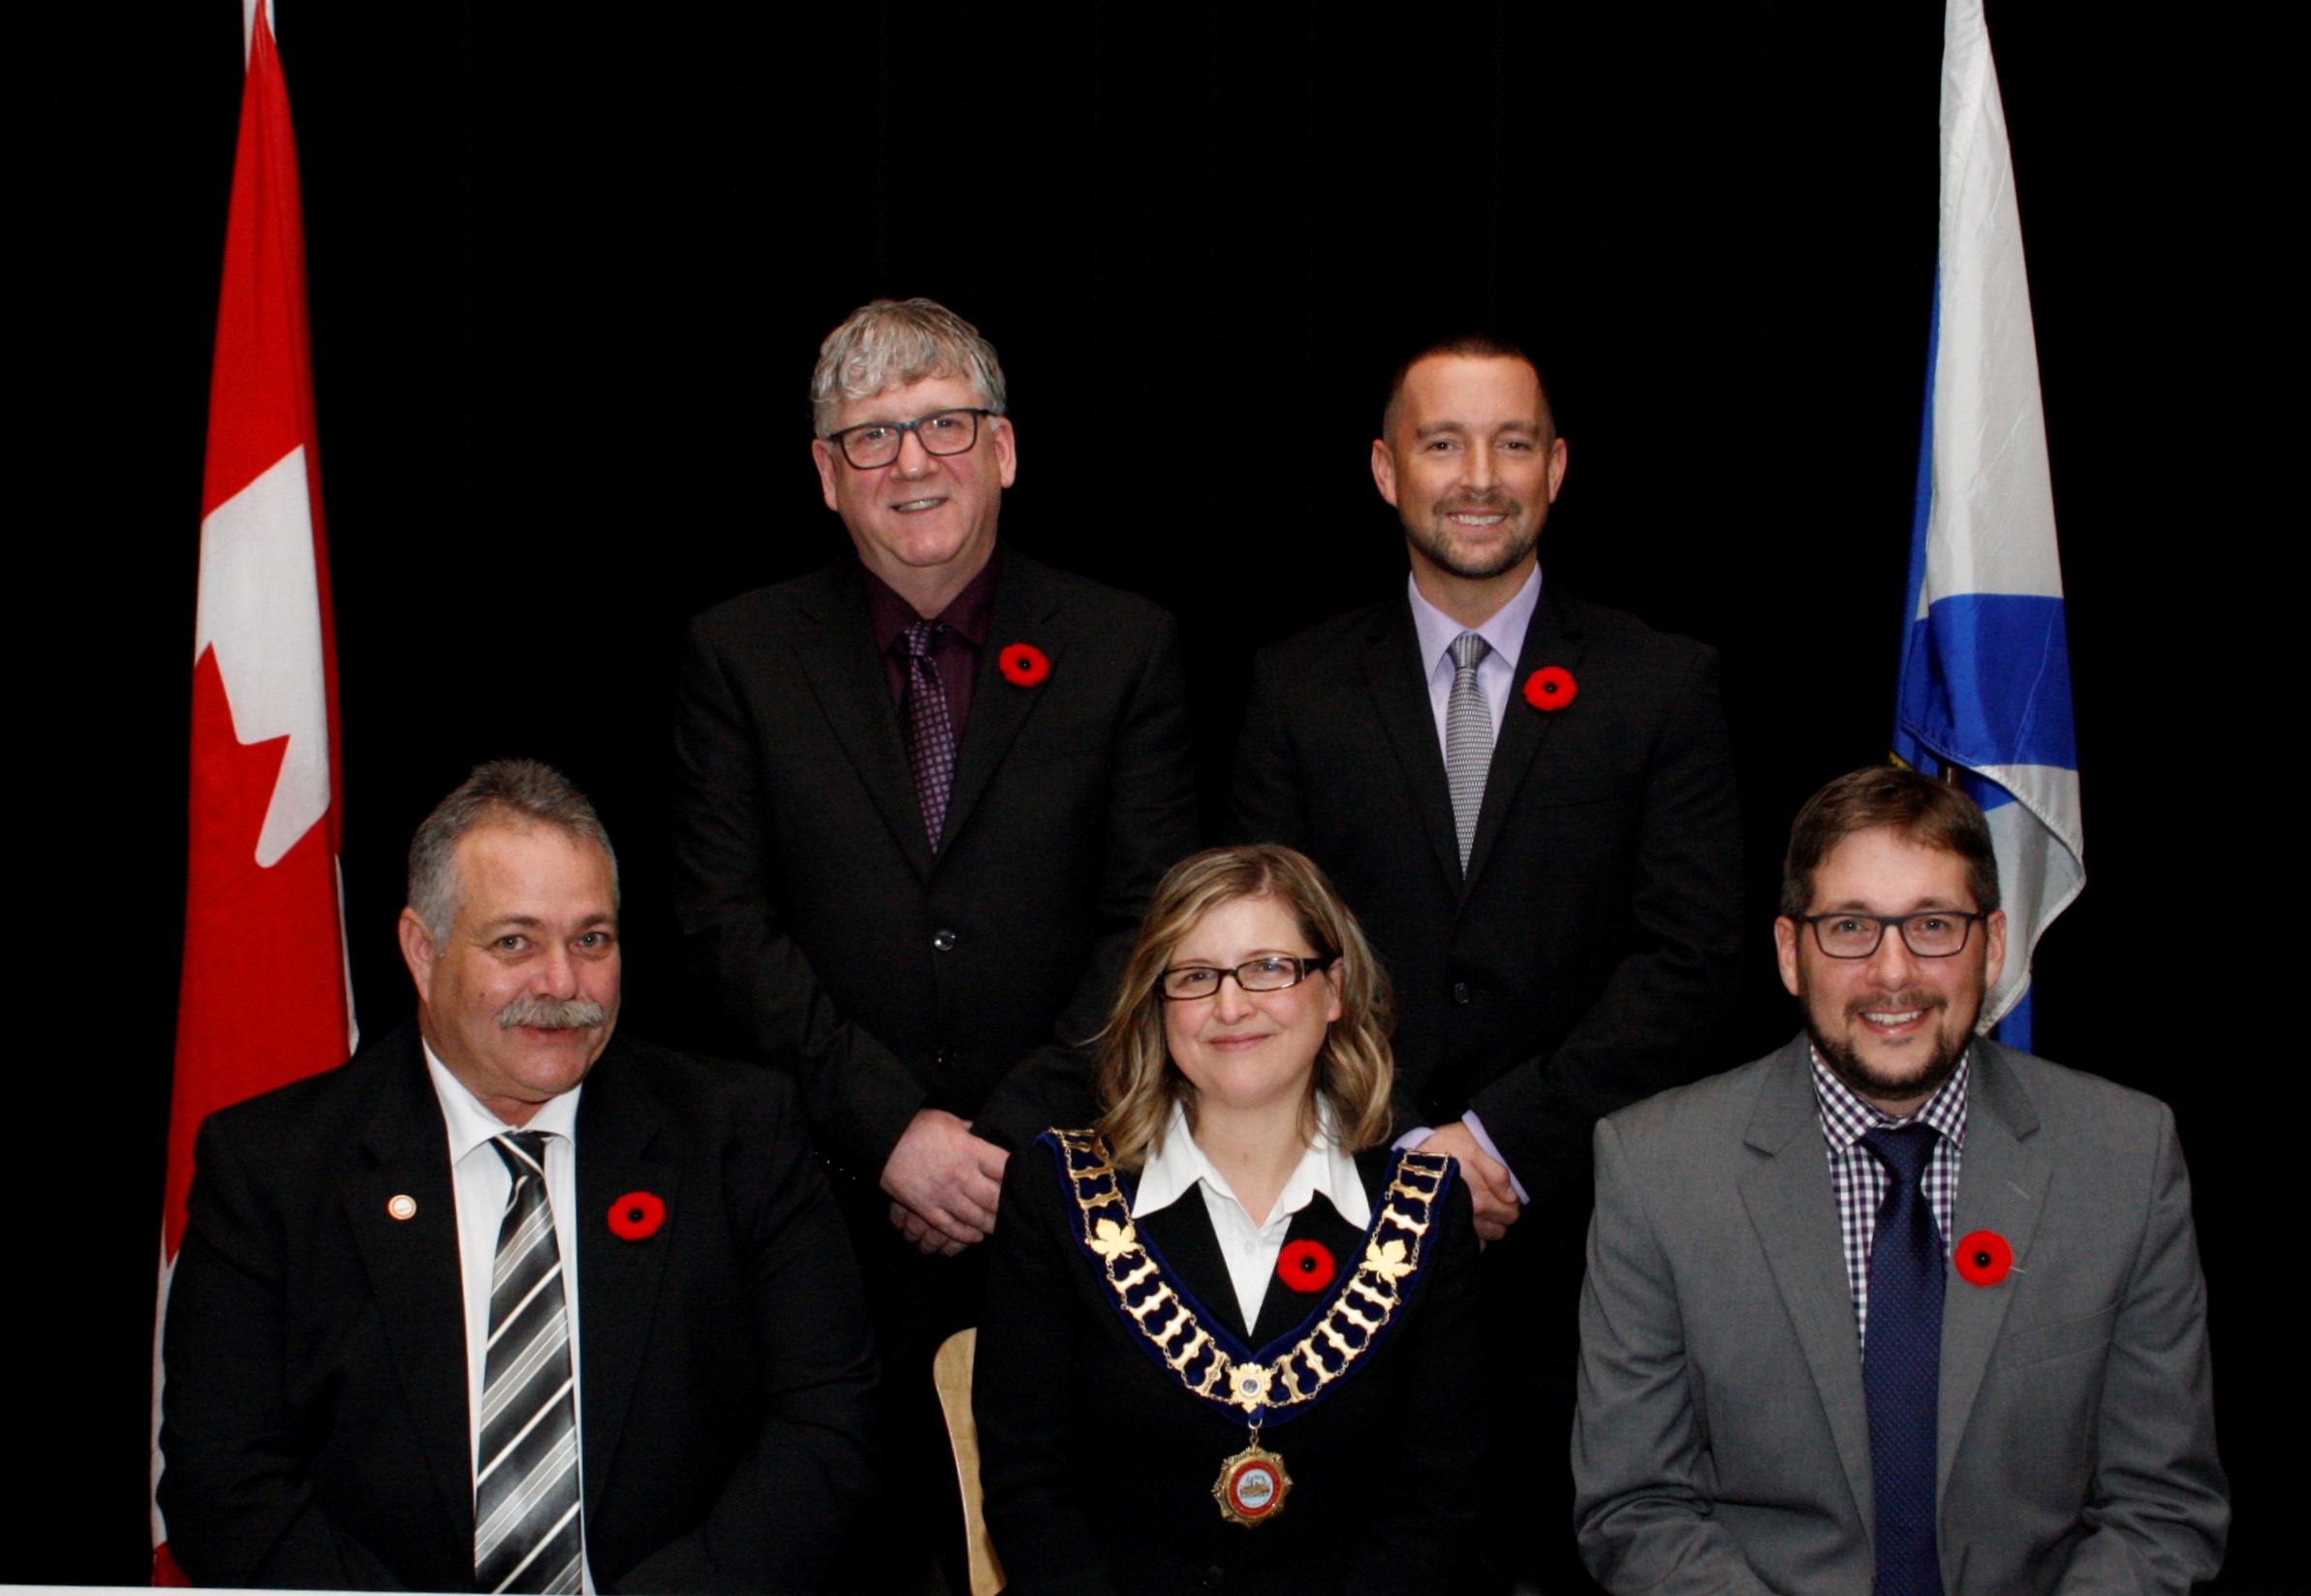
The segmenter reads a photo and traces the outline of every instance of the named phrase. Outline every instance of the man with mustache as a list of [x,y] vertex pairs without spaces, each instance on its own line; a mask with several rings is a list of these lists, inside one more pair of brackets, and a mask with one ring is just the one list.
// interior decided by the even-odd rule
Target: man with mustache
[[1804,1009],[1805,1032],[1772,1056],[1611,1115],[1596,1132],[1597,1193],[1581,1315],[1582,1368],[1574,1455],[1581,1546],[1591,1570],[1614,1592],[1874,1591],[1879,1596],[2105,1590],[2181,1593],[2217,1572],[2229,1518],[2225,1478],[2215,1453],[2202,1282],[2182,1157],[2170,1112],[2155,1100],[1977,1038],[1974,1029],[2008,951],[1990,831],[1961,790],[1882,766],[1838,778],[1810,800],[1794,825],[1775,930],[1781,977]]
[[874,1361],[856,1268],[788,1084],[761,1069],[698,1061],[616,1034],[621,974],[616,860],[594,809],[568,780],[534,761],[482,766],[426,819],[414,839],[399,941],[419,994],[418,1017],[340,1067],[212,1115],[201,1130],[188,1230],[167,1301],[161,1503],[174,1558],[199,1583],[257,1587],[555,1591],[814,1590],[874,1483],[866,1440]]
[[1577,1581],[1569,1537],[1533,1534],[1535,1502],[1554,1520],[1572,1486],[1541,1438],[1563,1434],[1572,1418],[1573,1326],[1592,1127],[1599,1115],[1698,1073],[1736,975],[1740,899],[1739,824],[1712,650],[1570,595],[1541,572],[1537,540],[1567,475],[1568,454],[1536,364],[1515,346],[1486,336],[1431,344],[1397,368],[1370,457],[1375,483],[1401,519],[1412,572],[1404,592],[1262,653],[1234,770],[1234,832],[1300,848],[1329,872],[1392,970],[1403,1017],[1395,1042],[1401,1110],[1422,1143],[1462,1162],[1483,1236],[1489,1352],[1504,1411],[1488,1522],[1497,1559],[1521,1576],[1540,1564]]

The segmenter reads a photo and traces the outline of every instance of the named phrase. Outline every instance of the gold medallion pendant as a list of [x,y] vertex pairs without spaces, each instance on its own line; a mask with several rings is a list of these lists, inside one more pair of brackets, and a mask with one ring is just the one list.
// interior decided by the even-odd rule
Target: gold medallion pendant
[[1226,1459],[1212,1491],[1224,1519],[1247,1527],[1257,1527],[1281,1512],[1292,1484],[1281,1457],[1260,1446],[1255,1436],[1245,1450]]

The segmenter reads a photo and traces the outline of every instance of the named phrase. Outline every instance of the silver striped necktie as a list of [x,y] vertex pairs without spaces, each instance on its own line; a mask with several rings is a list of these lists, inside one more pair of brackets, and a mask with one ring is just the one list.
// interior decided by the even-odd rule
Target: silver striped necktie
[[1489,707],[1478,683],[1478,665],[1490,650],[1487,642],[1476,632],[1463,632],[1452,641],[1450,651],[1456,670],[1448,704],[1446,731],[1446,767],[1462,871],[1465,878],[1471,857],[1492,748]]
[[482,1591],[579,1592],[583,1547],[578,1441],[565,1283],[544,1172],[546,1132],[515,1132],[491,1142],[513,1179],[498,1239],[492,1282],[475,1500],[475,1586]]

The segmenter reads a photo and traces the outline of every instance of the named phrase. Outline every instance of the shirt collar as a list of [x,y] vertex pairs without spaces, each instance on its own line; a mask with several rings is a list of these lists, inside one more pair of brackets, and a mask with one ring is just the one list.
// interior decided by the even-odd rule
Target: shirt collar
[[1475,630],[1512,672],[1515,669],[1538,601],[1543,577],[1538,563],[1515,594],[1491,616],[1476,628],[1466,628],[1425,599],[1413,577],[1407,576],[1407,589],[1424,673],[1434,673],[1441,660],[1449,662],[1451,643],[1464,631]]
[[1917,1113],[1905,1118],[1893,1118],[1864,1101],[1829,1071],[1816,1050],[1809,1048],[1813,1083],[1819,1107],[1824,1137],[1832,1148],[1843,1149],[1857,1144],[1868,1130],[1921,1122],[1930,1125],[1948,1142],[1962,1152],[1971,1064],[1971,1050],[1963,1055],[1952,1077]]
[[[999,542],[985,564],[936,618],[975,648],[983,648],[991,628],[992,602],[1002,561],[1002,547]],[[919,616],[914,607],[872,571],[859,564],[867,601],[870,622],[878,653],[890,651]]]
[[[1370,1205],[1353,1156],[1342,1150],[1335,1140],[1330,1108],[1320,1102],[1318,1134],[1296,1164],[1265,1224],[1271,1225],[1301,1210],[1316,1194],[1323,1194],[1342,1220],[1360,1230],[1370,1225]],[[1200,1181],[1230,1202],[1242,1205],[1226,1180],[1195,1142],[1182,1105],[1175,1102],[1159,1145],[1142,1169],[1130,1212],[1135,1219],[1159,1211],[1188,1193]]]
[[442,1111],[449,1138],[452,1167],[493,1139],[517,1129],[545,1132],[574,1141],[578,1105],[583,1083],[547,1101],[525,1127],[510,1127],[481,1104],[477,1097],[450,1071],[427,1043],[422,1043],[427,1069]]

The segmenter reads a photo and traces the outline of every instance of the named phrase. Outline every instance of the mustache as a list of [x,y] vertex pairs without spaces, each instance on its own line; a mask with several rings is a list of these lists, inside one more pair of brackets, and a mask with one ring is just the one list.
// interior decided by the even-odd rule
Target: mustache
[[1930,1012],[1948,1008],[1947,997],[1928,991],[1907,991],[1889,994],[1874,994],[1849,1002],[1846,1011],[1849,1017],[1858,1017],[1865,1013],[1884,1013],[1916,1009]]
[[1505,491],[1495,490],[1483,493],[1460,493],[1440,502],[1436,513],[1440,515],[1466,514],[1501,514],[1513,516],[1522,514],[1522,503]]
[[579,999],[557,1000],[540,995],[516,1000],[499,1012],[497,1022],[502,1029],[524,1027],[561,1030],[589,1028],[601,1025],[608,1016],[605,1006],[597,1002]]

